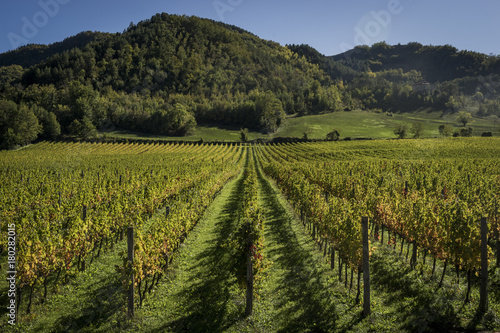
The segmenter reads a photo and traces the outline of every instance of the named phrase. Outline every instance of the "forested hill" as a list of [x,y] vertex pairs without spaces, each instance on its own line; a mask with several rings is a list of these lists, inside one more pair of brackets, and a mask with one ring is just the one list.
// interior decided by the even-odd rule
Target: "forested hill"
[[433,83],[438,81],[443,82],[465,77],[486,76],[493,74],[500,75],[500,58],[497,56],[490,56],[480,53],[464,50],[460,51],[456,48],[449,45],[437,46],[425,46],[419,43],[414,42],[403,45],[396,45],[392,46],[383,42],[377,43],[370,47],[366,46],[358,46],[353,49],[341,54],[329,58],[358,71],[370,71],[374,72],[397,69],[402,69],[405,73],[414,70],[420,72],[425,80]]
[[320,67],[335,81],[340,81],[344,92],[342,99],[345,108],[373,109],[394,112],[409,112],[423,108],[444,112],[463,112],[480,117],[490,117],[493,122],[500,114],[500,56],[491,56],[469,51],[460,51],[450,45],[438,46],[424,46],[418,43],[391,46],[382,42],[370,46],[359,46],[345,53],[335,56],[326,56],[307,45],[291,45],[287,47]]
[[338,110],[342,107],[341,98],[342,93],[319,67],[296,55],[289,49],[271,41],[265,41],[242,29],[206,19],[173,15],[163,13],[129,27],[125,31],[52,56],[26,70],[15,66],[1,68],[0,96],[5,109],[13,110],[22,107],[30,109],[42,125],[41,136],[49,138],[58,135],[57,127],[61,127],[62,133],[85,137],[91,135],[104,124],[109,127],[170,135],[182,135],[190,131],[197,122],[213,122],[271,132],[278,128],[288,113],[308,114]]
[[358,77],[362,75],[364,71],[358,68],[354,68],[349,65],[351,64],[346,64],[340,61],[334,60],[333,57],[329,57],[322,54],[312,47],[306,44],[302,44],[298,45],[293,44],[287,46],[292,52],[296,53],[300,56],[304,56],[308,61],[319,66],[323,70],[334,80],[345,80],[350,81],[356,77]]
[[83,33],[49,46],[33,45],[0,55],[0,84],[0,149],[24,144],[37,139],[52,139],[67,135],[80,138],[96,137],[98,130],[121,129],[163,135],[185,135],[193,130],[198,123],[217,123],[273,133],[284,123],[287,114],[306,115],[356,109],[397,112],[407,112],[422,108],[452,111],[471,110],[481,116],[500,115],[500,58],[456,49],[450,46],[423,46],[417,43],[391,46],[384,43],[357,47],[348,54],[326,57],[308,45],[292,45],[284,47],[274,42],[264,40],[240,28],[211,20],[161,13],[128,28],[118,34]]
[[58,53],[70,50],[77,47],[82,48],[91,42],[105,39],[113,35],[112,34],[97,32],[86,31],[65,39],[61,42],[57,42],[49,45],[31,44],[19,48],[15,50],[0,54],[0,67],[15,65],[19,65],[25,68],[35,65]]

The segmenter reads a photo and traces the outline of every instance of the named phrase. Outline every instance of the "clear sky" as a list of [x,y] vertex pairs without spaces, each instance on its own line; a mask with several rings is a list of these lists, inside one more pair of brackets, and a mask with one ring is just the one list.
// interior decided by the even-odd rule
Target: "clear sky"
[[416,42],[435,45],[450,44],[458,48],[500,55],[500,0],[308,0],[300,1],[294,0],[120,0],[1,0],[0,5],[0,53],[10,50],[27,43],[53,43],[83,31],[122,32],[132,22],[136,23],[160,12],[191,15],[212,19],[241,27],[263,38],[285,44],[309,44],[325,55],[334,55],[360,44],[372,44],[379,41],[385,41],[389,44]]

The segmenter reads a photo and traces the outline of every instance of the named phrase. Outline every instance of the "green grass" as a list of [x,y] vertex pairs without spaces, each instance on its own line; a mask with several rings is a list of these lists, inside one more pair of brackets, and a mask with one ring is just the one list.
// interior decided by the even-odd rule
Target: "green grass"
[[[240,129],[222,126],[210,125],[198,125],[192,134],[184,137],[172,137],[168,136],[152,135],[144,133],[128,131],[117,131],[104,133],[108,137],[132,139],[157,140],[165,140],[188,141],[199,141],[202,139],[207,142],[214,141],[240,141]],[[249,132],[248,136],[250,140],[265,137],[263,134],[256,132]]]
[[[385,139],[396,138],[393,131],[397,123],[407,123],[420,122],[424,123],[423,137],[439,137],[439,126],[448,124],[459,130],[461,126],[456,120],[457,114],[443,114],[443,112],[426,109],[421,109],[411,113],[394,114],[392,118],[384,113],[357,110],[348,112],[344,111],[321,115],[299,117],[289,116],[283,126],[275,133],[268,135],[257,132],[249,132],[249,139],[280,137],[295,137],[302,138],[305,132],[312,139],[324,139],[328,133],[335,128],[339,130],[341,137]],[[199,125],[192,134],[185,137],[167,137],[127,131],[118,131],[106,133],[107,137],[112,137],[132,139],[152,139],[198,141],[202,138],[206,141],[239,141],[240,130],[235,128],[211,125]],[[487,118],[483,119],[475,118],[471,125],[474,129],[474,135],[479,135],[483,132],[492,132],[496,136],[500,135],[500,121],[495,118]]]
[[[340,309],[350,306],[347,293],[334,286],[335,278],[320,254],[315,248],[315,244],[306,233],[291,208],[275,186],[263,175],[262,171],[258,166],[259,204],[263,210],[265,225],[265,256],[270,262],[262,287],[260,300],[256,302],[254,314],[252,318],[252,332],[299,332],[332,331],[336,328]],[[353,311],[348,315],[349,319],[356,317],[359,311]]]
[[242,199],[243,177],[241,173],[238,178],[228,183],[206,213],[204,217],[189,235],[187,240],[181,248],[167,279],[163,279],[154,292],[145,302],[143,308],[137,310],[137,317],[127,331],[136,332],[140,331],[149,332],[220,332],[244,324],[244,293],[238,286],[236,278],[228,268],[233,266],[235,258],[226,246],[227,240],[234,231],[237,211]]
[[[308,133],[308,138],[324,139],[327,133],[331,131],[335,128],[340,131],[341,138],[349,137],[354,138],[358,137],[388,139],[396,137],[393,132],[395,126],[399,123],[407,123],[420,122],[424,124],[424,129],[422,137],[439,137],[439,126],[448,124],[452,126],[456,129],[460,129],[460,125],[456,120],[456,114],[442,115],[444,113],[423,109],[412,113],[393,114],[393,117],[388,116],[384,113],[379,113],[357,110],[348,112],[344,111],[321,115],[300,117],[290,117],[274,136],[295,137],[302,137],[304,132]],[[475,118],[473,123],[469,124],[474,128],[474,135],[479,135],[483,132],[492,131],[495,135],[499,135],[500,123],[492,119],[481,119]]]
[[[11,330],[17,332],[84,332],[109,331],[110,327],[118,327],[126,318],[125,305],[125,296],[122,291],[120,274],[115,271],[115,265],[121,264],[119,251],[126,251],[126,239],[115,245],[113,249],[104,253],[75,278],[71,278],[68,284],[49,285],[48,299],[44,304],[40,304],[41,298],[40,292],[34,295],[33,300],[32,313],[28,315],[25,312],[28,295],[24,294],[19,316],[21,320]],[[3,321],[0,325],[0,330],[8,331],[6,327],[2,327]]]

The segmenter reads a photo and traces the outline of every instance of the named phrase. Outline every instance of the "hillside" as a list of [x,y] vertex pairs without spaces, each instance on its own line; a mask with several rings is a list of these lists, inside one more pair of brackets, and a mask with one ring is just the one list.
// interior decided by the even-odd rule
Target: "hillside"
[[[308,138],[314,140],[324,140],[329,132],[335,129],[339,130],[340,140],[351,139],[393,139],[397,137],[393,131],[398,124],[407,124],[420,123],[422,127],[420,138],[430,138],[443,137],[439,130],[440,126],[448,125],[452,132],[459,132],[463,126],[456,120],[457,114],[439,112],[426,109],[419,109],[414,112],[389,115],[384,113],[357,110],[349,111],[340,111],[331,113],[298,117],[294,115],[288,116],[285,122],[275,133],[265,134],[255,131],[249,131],[247,140],[270,140],[281,141],[287,138],[302,139],[306,133]],[[240,141],[240,130],[236,127],[229,127],[206,124],[197,126],[193,132],[186,136],[178,137],[154,135],[143,133],[117,130],[103,133],[108,140],[150,141],[171,141],[175,140],[199,142],[201,139],[205,142],[222,141]],[[491,132],[493,136],[500,136],[500,122],[496,117],[476,118],[472,124],[474,136],[480,136],[486,132]]]
[[[19,108],[21,102],[31,108],[42,124],[42,137],[49,138],[63,134],[85,137],[95,135],[95,129],[124,129],[162,135],[184,135],[192,131],[197,122],[225,124],[273,133],[290,113],[311,114],[341,109],[341,93],[326,74],[316,66],[276,43],[263,40],[252,34],[239,28],[210,20],[162,13],[128,28],[124,33],[111,35],[107,38],[89,43],[84,47],[58,53],[24,71],[18,86],[19,68],[10,67],[0,91],[6,109]],[[3,141],[20,141],[15,138],[4,138]],[[59,124],[61,131],[54,130]]]
[[96,136],[99,132],[133,131],[153,135],[182,137],[194,132],[197,124],[212,124],[234,128],[246,128],[266,134],[276,133],[291,115],[304,116],[320,115],[338,111],[371,110],[397,113],[428,109],[440,112],[467,112],[476,117],[500,117],[500,62],[498,58],[468,51],[458,51],[450,46],[423,46],[416,43],[392,46],[383,43],[357,47],[349,54],[327,57],[308,45],[291,45],[284,47],[274,42],[261,39],[253,34],[237,27],[206,19],[161,13],[135,25],[131,24],[122,34],[83,33],[49,46],[29,46],[1,55],[0,59],[6,66],[0,66],[0,147],[5,148],[21,145],[37,139],[54,139],[65,135],[84,139]]
[[469,76],[487,76],[493,74],[500,75],[500,58],[495,56],[490,56],[476,52],[464,50],[459,50],[451,45],[435,46],[425,46],[419,43],[409,43],[405,45],[400,44],[391,46],[383,42],[374,44],[372,47],[364,46],[360,46],[341,54],[329,58],[339,62],[344,65],[357,70],[377,72],[398,69],[402,69],[405,73],[414,70],[422,73],[423,78],[432,83],[448,81]]
[[65,39],[65,40],[48,45],[32,44],[18,48],[18,49],[0,54],[0,67],[15,65],[19,65],[25,68],[27,68],[42,62],[54,55],[60,53],[76,48],[82,48],[91,42],[102,40],[109,38],[112,34],[97,32],[86,31]]
[[349,81],[353,79],[362,75],[362,72],[356,69],[352,68],[348,65],[341,62],[341,61],[335,60],[331,57],[328,57],[322,54],[312,47],[306,44],[296,45],[292,44],[287,46],[291,51],[298,54],[298,55],[303,56],[310,62],[317,65],[329,75],[332,79],[336,80],[341,79]]
[[422,108],[453,113],[465,112],[474,117],[500,117],[500,56],[488,56],[480,53],[468,51],[459,51],[450,45],[438,46],[424,46],[418,43],[391,46],[382,42],[370,46],[359,46],[345,53],[335,56],[325,56],[306,45],[292,45],[288,47],[316,64],[332,78],[343,86],[346,92],[343,97],[344,106],[370,110],[376,109],[393,112],[413,112]]

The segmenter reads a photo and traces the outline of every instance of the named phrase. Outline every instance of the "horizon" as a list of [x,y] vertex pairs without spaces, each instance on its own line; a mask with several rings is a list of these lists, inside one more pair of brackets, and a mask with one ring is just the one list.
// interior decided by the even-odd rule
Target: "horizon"
[[327,56],[337,55],[359,45],[370,45],[383,41],[390,45],[404,44],[416,42],[426,45],[451,45],[460,50],[467,50],[492,55],[500,55],[500,43],[493,41],[495,35],[491,32],[500,30],[500,23],[495,17],[500,11],[500,3],[490,0],[484,0],[479,3],[445,0],[437,4],[430,1],[392,0],[359,1],[355,3],[331,3],[321,0],[291,4],[280,1],[271,4],[260,1],[249,2],[242,0],[188,0],[183,2],[152,0],[142,2],[110,0],[104,3],[91,0],[84,3],[73,0],[24,0],[14,3],[0,5],[1,19],[0,53],[4,53],[29,44],[52,44],[86,31],[95,31],[107,33],[122,33],[131,23],[136,24],[162,12],[210,19],[237,26],[254,34],[263,39],[274,41],[284,46],[288,44],[307,44]]

